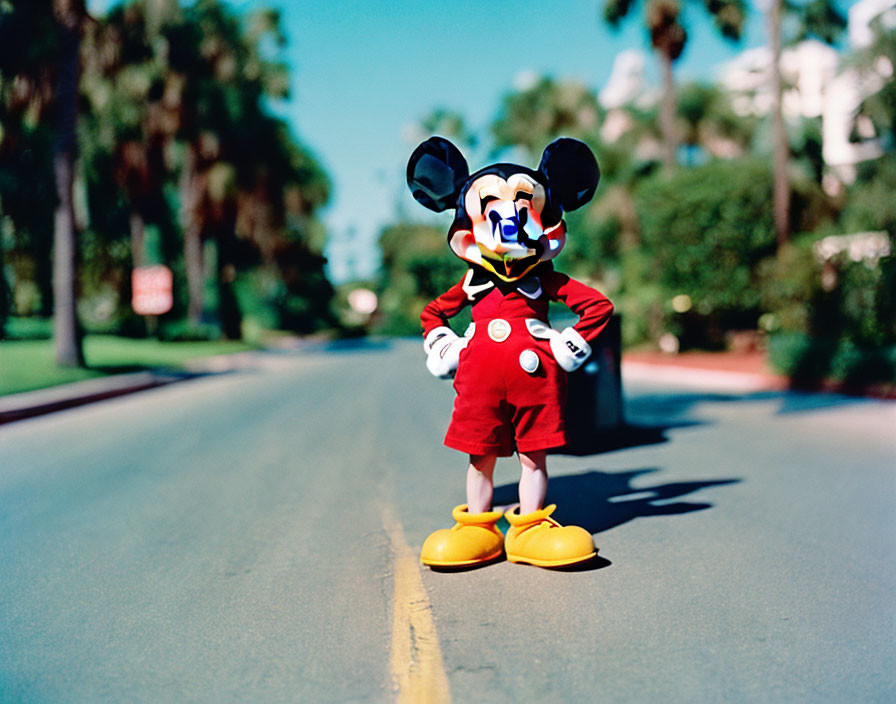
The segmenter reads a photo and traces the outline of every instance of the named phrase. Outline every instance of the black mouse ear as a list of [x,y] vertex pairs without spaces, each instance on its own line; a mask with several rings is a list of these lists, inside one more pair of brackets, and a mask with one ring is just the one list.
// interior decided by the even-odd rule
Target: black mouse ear
[[448,140],[435,136],[425,141],[418,146],[410,157],[407,169],[407,182],[414,198],[420,203],[433,211],[440,212],[454,206],[460,190],[469,176],[468,164],[460,151]]
[[573,211],[586,203],[593,197],[600,178],[600,170],[595,157],[589,147],[580,141],[568,138],[559,138],[545,148],[538,170],[545,175],[550,189],[552,201],[560,203],[564,211]]

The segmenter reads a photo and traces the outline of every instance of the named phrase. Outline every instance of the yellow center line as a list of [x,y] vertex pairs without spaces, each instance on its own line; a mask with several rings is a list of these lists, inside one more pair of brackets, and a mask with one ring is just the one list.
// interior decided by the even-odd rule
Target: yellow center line
[[392,640],[390,661],[397,702],[417,704],[449,704],[451,700],[448,678],[444,668],[437,632],[433,620],[430,602],[422,582],[417,557],[408,546],[400,523],[388,507],[383,514],[383,524],[390,541],[394,563],[394,591]]

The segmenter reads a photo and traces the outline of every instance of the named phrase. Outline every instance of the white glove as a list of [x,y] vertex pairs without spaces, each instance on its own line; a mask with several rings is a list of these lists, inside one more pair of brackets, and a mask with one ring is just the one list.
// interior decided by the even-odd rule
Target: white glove
[[568,327],[561,332],[551,337],[550,342],[551,350],[557,362],[566,372],[576,371],[592,353],[590,346],[574,328]]
[[559,333],[540,321],[533,319],[526,319],[528,331],[536,338],[549,340],[552,353],[559,365],[567,372],[572,372],[579,368],[590,355],[592,351],[590,346],[574,328],[568,327]]
[[430,373],[439,378],[448,379],[453,377],[458,365],[460,352],[469,344],[469,337],[458,337],[449,327],[441,326],[432,330],[426,337],[424,341],[424,349],[427,354],[426,366]]

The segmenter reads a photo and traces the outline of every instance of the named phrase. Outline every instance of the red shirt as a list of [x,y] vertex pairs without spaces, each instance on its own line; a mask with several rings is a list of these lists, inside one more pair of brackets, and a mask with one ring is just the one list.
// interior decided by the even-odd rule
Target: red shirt
[[600,292],[550,268],[538,276],[541,293],[536,290],[529,295],[519,290],[512,291],[505,295],[491,282],[477,285],[472,283],[471,270],[453,287],[426,306],[420,314],[424,337],[436,327],[448,325],[448,320],[456,315],[467,305],[473,305],[472,314],[474,322],[487,321],[494,318],[534,318],[547,322],[549,301],[563,301],[580,319],[573,327],[588,342],[596,338],[606,325],[613,313],[613,304]]

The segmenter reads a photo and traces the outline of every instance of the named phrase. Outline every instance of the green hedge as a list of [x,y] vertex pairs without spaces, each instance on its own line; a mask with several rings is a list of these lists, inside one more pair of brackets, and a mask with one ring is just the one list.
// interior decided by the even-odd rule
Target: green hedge
[[679,336],[683,346],[715,347],[723,345],[725,332],[732,329],[755,328],[762,311],[757,269],[759,262],[775,252],[775,234],[772,213],[772,180],[768,165],[755,158],[714,162],[695,168],[652,176],[641,183],[635,194],[644,250],[650,262],[644,276],[662,288],[665,327]]
[[[844,252],[823,262],[811,249],[819,238],[807,237],[786,248],[778,259],[766,261],[762,268],[762,288],[765,306],[769,312],[763,319],[766,329],[771,333],[769,351],[771,364],[800,386],[815,386],[827,379],[850,386],[860,386],[878,383],[896,383],[896,256],[855,261]],[[896,242],[890,234],[890,252],[896,252]]]

